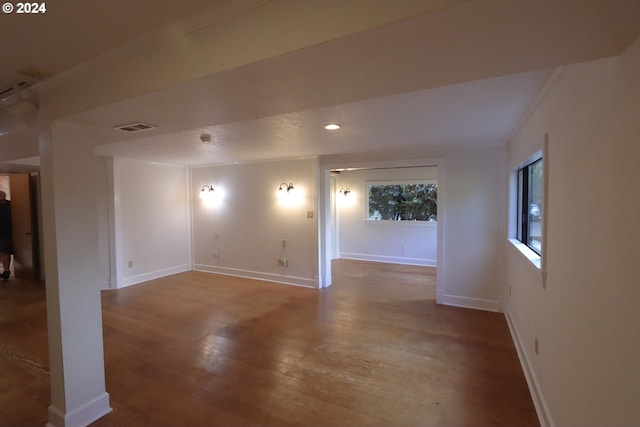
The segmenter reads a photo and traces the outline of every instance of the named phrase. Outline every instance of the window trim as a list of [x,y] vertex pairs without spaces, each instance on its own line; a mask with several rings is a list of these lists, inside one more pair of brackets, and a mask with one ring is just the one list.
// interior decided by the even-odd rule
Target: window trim
[[532,250],[526,245],[525,245],[517,239],[509,239],[509,241],[514,248],[539,271],[542,267],[542,257]]
[[[526,161],[516,167],[515,171],[516,175],[516,200],[517,204],[516,211],[516,241],[535,254],[534,258],[540,259],[542,254],[542,240],[545,236],[541,236],[541,244],[539,250],[529,244],[530,232],[530,216],[529,172],[530,168],[539,162],[542,162],[543,174],[542,178],[544,181],[544,164],[542,152],[538,152]],[[543,213],[541,210],[540,215],[541,220],[543,220]],[[527,258],[531,260],[531,256],[526,254]],[[543,204],[542,210],[546,209]]]

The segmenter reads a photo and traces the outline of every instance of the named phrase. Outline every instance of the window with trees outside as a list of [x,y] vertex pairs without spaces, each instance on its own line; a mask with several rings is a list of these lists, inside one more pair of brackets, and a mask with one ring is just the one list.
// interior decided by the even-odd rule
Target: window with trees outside
[[543,162],[541,157],[518,170],[518,239],[539,255],[541,255],[542,249],[542,225],[543,193]]
[[437,222],[437,181],[399,181],[397,182],[367,182],[368,203],[367,208],[367,219],[373,221],[414,221]]

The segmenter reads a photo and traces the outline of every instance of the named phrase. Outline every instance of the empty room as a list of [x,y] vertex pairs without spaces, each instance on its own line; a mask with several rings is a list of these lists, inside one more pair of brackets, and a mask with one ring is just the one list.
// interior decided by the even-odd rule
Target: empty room
[[0,182],[2,218],[0,241],[0,426],[230,425],[629,426],[640,420],[640,344],[636,255],[640,148],[640,3],[635,0],[220,0],[4,3],[0,21]]

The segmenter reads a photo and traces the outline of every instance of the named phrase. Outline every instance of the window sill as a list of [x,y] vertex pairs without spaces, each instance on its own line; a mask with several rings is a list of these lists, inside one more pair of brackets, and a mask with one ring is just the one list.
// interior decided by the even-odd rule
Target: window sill
[[397,220],[372,220],[366,219],[363,221],[367,224],[376,224],[376,226],[397,226],[399,225],[405,227],[428,227],[437,228],[437,221],[419,221]]
[[537,270],[541,270],[541,256],[536,253],[532,250],[526,245],[516,239],[509,239],[509,241],[513,246],[516,249],[521,253],[523,257],[529,261]]

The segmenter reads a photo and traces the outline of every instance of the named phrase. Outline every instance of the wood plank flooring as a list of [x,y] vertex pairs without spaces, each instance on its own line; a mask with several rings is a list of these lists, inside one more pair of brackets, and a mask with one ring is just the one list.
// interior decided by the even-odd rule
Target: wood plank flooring
[[47,409],[50,402],[49,383],[47,328],[44,282],[25,281],[12,277],[5,282],[0,282],[0,427],[43,426],[47,421]]
[[[142,426],[539,426],[538,421],[503,314],[435,305],[435,270],[424,267],[399,266],[341,260],[333,262],[334,286],[321,291],[197,272],[188,272],[115,291],[103,291],[103,309],[106,379],[113,412],[94,423],[93,427]],[[0,283],[0,426],[43,426],[49,401],[43,284],[13,281]]]

